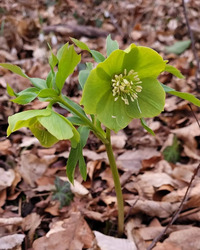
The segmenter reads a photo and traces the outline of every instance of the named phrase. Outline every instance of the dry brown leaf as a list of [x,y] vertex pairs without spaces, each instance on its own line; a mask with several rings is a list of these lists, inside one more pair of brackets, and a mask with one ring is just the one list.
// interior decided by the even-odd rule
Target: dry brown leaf
[[5,155],[9,154],[11,148],[11,144],[10,140],[7,139],[3,141],[0,141],[0,150],[1,154]]
[[32,187],[36,186],[35,185],[35,181],[43,175],[47,169],[49,165],[55,161],[56,161],[57,157],[56,155],[48,156],[44,156],[43,158],[39,158],[34,154],[33,154],[28,151],[24,151],[21,156],[20,162],[19,171],[24,180]]
[[172,204],[169,202],[159,202],[150,200],[138,199],[136,198],[132,200],[125,200],[132,208],[131,212],[134,214],[137,214],[138,212],[142,212],[150,216],[154,217],[154,216],[162,218],[166,218],[172,214],[172,213],[177,210],[179,205],[178,203],[174,204]]
[[29,231],[28,234],[30,242],[32,243],[34,236],[36,228],[37,229],[40,224],[42,219],[39,214],[34,213],[32,213],[28,215],[24,218],[22,225],[23,230],[25,231]]
[[63,221],[58,221],[52,224],[50,231],[48,232],[46,236],[40,238],[34,241],[33,246],[34,250],[46,250],[44,249],[53,250],[81,250],[84,248],[91,248],[94,244],[94,236],[86,222],[79,213],[71,213],[71,214],[70,218],[62,220]]
[[22,244],[22,243],[24,239],[25,235],[21,234],[12,234],[14,235],[9,235],[1,237],[0,240],[0,245],[1,249],[12,249]]
[[200,228],[196,227],[190,227],[190,228],[177,231],[171,233],[168,238],[163,242],[166,243],[171,243],[176,245],[177,244],[181,249],[182,250],[187,250],[189,249],[196,250],[200,249],[200,240],[199,242],[200,234]]
[[15,174],[14,170],[10,169],[6,171],[2,168],[0,168],[0,191],[6,188],[11,186],[15,178]]
[[168,242],[164,242],[162,243],[158,242],[157,245],[152,249],[157,250],[173,250],[171,249],[176,250],[183,250],[182,247],[181,247],[177,244],[172,243]]
[[187,145],[188,148],[196,150],[197,145],[197,141],[195,139],[196,136],[200,136],[200,130],[198,124],[195,122],[189,125],[189,126],[177,129],[170,131],[176,134],[178,138],[183,140],[185,145]]
[[118,167],[124,171],[132,171],[132,173],[137,174],[138,174],[142,166],[141,163],[144,160],[150,159],[151,157],[160,156],[161,154],[154,148],[142,148],[144,149],[134,150],[136,151],[129,150],[122,154],[118,157],[117,158]]
[[121,131],[116,134],[111,135],[111,143],[113,147],[113,148],[117,148],[120,149],[124,148],[125,145],[127,140],[127,137],[124,132]]
[[96,237],[97,243],[101,250],[115,250],[120,249],[120,250],[124,249],[129,250],[137,250],[137,248],[134,242],[133,242],[128,239],[122,239],[116,238],[102,234],[102,233],[95,231],[94,232],[94,233]]
[[140,186],[143,193],[143,197],[147,198],[152,199],[155,192],[157,190],[162,186],[165,185],[169,185],[172,187],[176,187],[177,185],[175,180],[165,173],[160,173],[146,172],[142,175],[139,175],[136,181],[137,181],[137,185]]

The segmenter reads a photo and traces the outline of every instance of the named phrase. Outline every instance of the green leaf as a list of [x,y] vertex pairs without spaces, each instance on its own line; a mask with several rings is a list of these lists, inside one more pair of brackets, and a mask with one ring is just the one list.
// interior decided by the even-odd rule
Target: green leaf
[[179,70],[171,65],[167,64],[166,65],[166,66],[164,70],[165,71],[170,73],[179,78],[184,78],[184,77]]
[[[84,111],[80,105],[76,103],[66,96],[62,95],[62,97],[66,102],[80,113],[86,117],[88,120],[88,117],[86,115]],[[65,109],[66,109],[68,110],[63,104],[59,103],[59,105]],[[76,117],[76,114],[72,111],[74,110],[69,110],[71,113],[75,115]]]
[[56,190],[55,190],[53,195],[52,198],[54,200],[58,200],[60,203],[60,208],[70,205],[70,203],[73,199],[73,194],[70,187],[70,183],[68,181],[64,181],[60,179],[57,175],[54,183],[55,183]]
[[52,53],[54,52],[51,52],[51,56],[49,58],[49,64],[51,68],[52,72],[54,68],[58,63],[59,62],[57,57]]
[[107,37],[106,42],[106,46],[107,56],[108,56],[115,50],[119,49],[119,45],[118,45],[117,41],[111,39],[111,35],[109,34]]
[[175,43],[171,46],[167,46],[166,49],[167,52],[170,53],[178,54],[178,55],[183,53],[188,47],[189,49],[190,43],[191,45],[191,40],[187,40],[183,41],[179,41]]
[[13,96],[17,96],[17,95],[8,83],[7,86],[7,92],[9,95],[15,97]]
[[176,136],[174,134],[173,142],[171,146],[168,146],[164,149],[163,154],[165,160],[169,162],[175,163],[179,161],[180,157],[180,144]]
[[79,134],[77,131],[69,121],[63,116],[53,111],[51,111],[51,115],[49,116],[41,116],[37,118],[38,120],[41,124],[44,127],[55,137],[59,140],[63,140],[70,139],[73,137],[76,139],[77,143],[79,142],[80,138]]
[[67,50],[67,49],[69,45],[69,43],[64,44],[57,52],[57,55],[56,56],[59,62],[61,59],[64,51]]
[[31,120],[34,121],[31,119],[36,117],[43,116],[49,116],[51,113],[51,111],[47,109],[43,109],[45,110],[31,110],[20,112],[8,117],[8,121],[9,125],[8,129],[10,133],[9,133],[7,133],[8,137],[10,134],[11,133],[16,131],[23,127],[28,127]]
[[15,65],[14,65],[7,63],[0,63],[0,67],[1,65],[2,67],[7,69],[14,73],[23,77],[30,80],[32,84],[36,87],[40,89],[45,88],[46,88],[46,81],[42,79],[36,78],[31,78],[26,75],[22,70],[21,68]]
[[87,47],[87,43],[86,45],[85,43],[74,38],[71,38],[70,36],[70,38],[74,43],[76,46],[83,50],[87,50],[86,51],[90,52],[90,50],[88,46]]
[[74,182],[74,174],[76,166],[78,162],[79,156],[80,146],[76,147],[78,148],[71,148],[71,150],[67,161],[66,172],[68,178],[73,185]]
[[44,147],[50,147],[59,141],[56,137],[51,134],[46,128],[42,126],[40,122],[38,122],[35,118],[34,121],[27,125],[31,131],[34,136],[39,140],[40,144]]
[[200,107],[200,100],[198,99],[193,95],[189,93],[175,91],[174,89],[167,86],[161,83],[160,83],[163,88],[167,94],[168,92],[169,94],[174,95],[181,98],[182,99],[186,100],[190,102],[199,107]]
[[87,170],[84,158],[82,152],[84,146],[85,146],[89,135],[90,129],[87,127],[86,127],[83,126],[78,128],[78,132],[80,133],[80,142],[78,143],[76,148],[71,148],[70,154],[68,159],[66,169],[67,167],[67,175],[71,183],[73,183],[74,179],[74,173],[77,163],[79,164],[79,168],[81,175],[84,180],[86,180],[87,174]]
[[39,92],[38,97],[45,98],[47,98],[47,101],[49,98],[49,102],[50,101],[55,98],[58,97],[58,92],[57,94],[56,90],[48,88],[46,89],[44,89]]
[[99,52],[94,50],[90,50],[90,52],[92,55],[94,59],[97,63],[103,62],[105,59],[105,57]]
[[14,73],[28,79],[30,78],[23,72],[21,68],[15,65],[7,63],[0,63],[0,67],[1,65],[2,67],[7,69]]
[[154,136],[155,136],[155,135],[154,131],[150,128],[148,126],[143,118],[140,118],[141,124],[147,132],[148,132]]
[[103,62],[105,59],[105,57],[99,52],[94,50],[90,50],[88,46],[85,43],[73,38],[69,38],[75,43],[75,45],[78,47],[83,50],[85,50],[91,53],[95,61],[99,63],[99,62]]
[[72,46],[66,47],[65,48],[62,52],[61,58],[60,58],[58,66],[58,71],[56,75],[56,85],[61,92],[62,89],[64,84],[67,77],[71,74],[72,74],[75,68],[80,61],[81,57],[82,56],[78,55],[74,49],[74,48],[73,44]]
[[78,75],[79,82],[81,86],[82,90],[84,87],[84,85],[93,67],[93,64],[91,63],[86,63],[86,69],[82,70],[79,72],[79,77]]
[[34,100],[37,96],[37,93],[34,93],[28,92],[20,95],[16,98],[11,100],[12,102],[23,105],[27,104]]
[[43,89],[47,88],[46,81],[44,79],[36,78],[29,78],[29,79],[31,82],[36,88]]

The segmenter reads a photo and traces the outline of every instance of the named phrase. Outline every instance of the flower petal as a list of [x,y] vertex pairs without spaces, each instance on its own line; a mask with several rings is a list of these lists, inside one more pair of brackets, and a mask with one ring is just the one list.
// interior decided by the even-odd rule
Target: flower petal
[[110,129],[114,130],[116,132],[123,128],[127,126],[132,119],[127,113],[126,110],[124,102],[123,102],[120,97],[117,101],[114,101],[114,98],[110,92],[109,90],[108,92],[104,94],[104,95],[99,101],[97,107],[97,117],[104,125]]
[[164,108],[165,102],[165,92],[157,80],[153,78],[144,78],[142,82],[142,91],[138,94],[138,98],[136,101],[132,102],[131,101],[129,105],[126,105],[126,111],[129,116],[133,118],[139,118],[152,117],[156,116],[162,112]]
[[132,69],[138,73],[140,79],[148,77],[152,77],[157,78],[160,73],[165,69],[166,63],[163,59],[157,52],[152,49],[146,47],[138,46],[137,47],[133,47],[124,57],[123,68],[126,68],[128,71]]

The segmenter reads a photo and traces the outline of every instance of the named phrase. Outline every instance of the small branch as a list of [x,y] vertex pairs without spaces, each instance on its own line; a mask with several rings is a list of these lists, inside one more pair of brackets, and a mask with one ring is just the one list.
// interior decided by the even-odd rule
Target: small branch
[[200,163],[197,168],[196,168],[192,177],[186,191],[184,196],[178,209],[172,217],[169,223],[161,233],[155,238],[147,249],[148,250],[150,250],[154,248],[157,243],[165,234],[169,228],[175,221],[178,217],[182,209],[184,204],[187,200],[188,198],[188,194],[190,189],[192,185],[192,183],[200,168]]
[[200,69],[200,63],[197,53],[195,46],[195,42],[193,32],[190,26],[189,20],[188,19],[186,7],[185,2],[185,0],[182,0],[183,11],[186,22],[186,23],[188,30],[189,35],[191,40],[192,46],[192,48],[193,54],[197,64],[197,67],[195,75],[195,80],[196,88],[199,92],[200,89],[199,88],[198,81],[199,83]]

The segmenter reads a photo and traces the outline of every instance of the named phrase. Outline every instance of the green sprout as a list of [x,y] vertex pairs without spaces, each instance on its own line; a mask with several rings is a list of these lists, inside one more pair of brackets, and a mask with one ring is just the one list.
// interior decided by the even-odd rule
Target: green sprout
[[[7,90],[9,95],[14,97],[11,101],[23,105],[33,101],[36,97],[42,102],[50,102],[46,109],[25,111],[10,116],[8,120],[9,125],[7,131],[8,136],[13,132],[23,127],[28,127],[44,147],[49,147],[61,140],[71,140],[71,150],[68,158],[66,172],[69,180],[73,183],[75,169],[77,165],[84,180],[87,178],[87,169],[84,157],[82,151],[87,142],[90,131],[105,145],[113,177],[117,199],[118,213],[118,233],[122,236],[124,229],[124,205],[122,191],[116,163],[111,143],[111,130],[117,132],[127,126],[132,119],[140,119],[142,126],[150,133],[154,136],[154,133],[147,125],[144,118],[153,117],[158,115],[163,111],[165,102],[165,92],[189,101],[200,108],[200,100],[190,93],[179,92],[159,82],[157,78],[162,72],[167,71],[179,78],[183,78],[183,75],[174,67],[170,65],[155,51],[149,48],[131,44],[126,50],[120,50],[117,42],[111,39],[110,34],[106,40],[107,59],[99,52],[94,50],[90,50],[86,44],[76,39],[71,38],[75,45],[81,49],[89,52],[98,65],[94,68],[91,62],[86,63],[86,69],[79,71],[79,82],[83,90],[81,102],[83,107],[73,101],[68,97],[62,94],[62,90],[68,76],[73,73],[81,58],[75,50],[73,45],[66,44],[59,49],[55,56],[52,51],[49,59],[50,71],[46,79],[32,78],[28,77],[18,66],[6,63],[0,63],[1,66],[25,78],[29,79],[33,86],[17,93],[8,85]],[[72,114],[66,118],[53,110],[53,105],[57,103]]]

